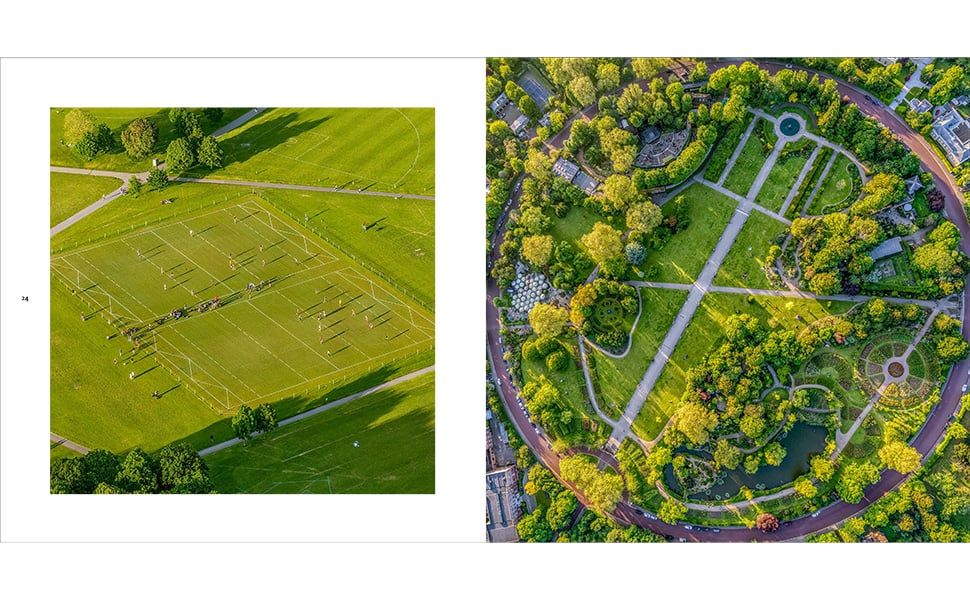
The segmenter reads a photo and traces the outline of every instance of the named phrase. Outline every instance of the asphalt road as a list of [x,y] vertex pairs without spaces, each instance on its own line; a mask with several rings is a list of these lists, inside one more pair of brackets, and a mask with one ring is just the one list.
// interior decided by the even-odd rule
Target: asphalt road
[[[865,490],[864,498],[858,505],[838,501],[809,516],[785,523],[775,532],[763,533],[755,529],[739,528],[723,528],[718,532],[667,524],[649,517],[627,502],[619,503],[612,515],[620,524],[635,524],[659,534],[694,541],[724,542],[783,541],[801,537],[823,530],[864,511],[871,504],[904,481],[906,476],[886,469],[878,482]],[[961,232],[961,249],[970,255],[970,226],[962,203],[958,185],[926,140],[908,127],[896,113],[877,100],[868,100],[866,92],[836,78],[820,74],[824,78],[835,79],[842,95],[858,105],[862,112],[877,119],[891,130],[920,158],[923,169],[931,173],[937,188],[944,192],[946,213]],[[559,476],[559,456],[549,448],[547,440],[536,431],[516,401],[517,395],[502,357],[499,335],[498,310],[492,301],[500,295],[496,282],[489,272],[487,276],[486,340],[501,398],[515,426],[538,460]],[[949,418],[958,409],[970,362],[970,357],[955,365],[941,395],[940,400],[911,444],[925,457],[935,448],[944,432]],[[489,265],[498,258],[498,245],[505,232],[507,214],[518,206],[520,196],[517,192],[508,205],[493,239]],[[560,147],[569,134],[567,127],[548,142],[550,146]],[[734,64],[741,64],[743,60],[707,61],[711,70]],[[784,68],[784,64],[768,61],[755,61],[772,73]],[[970,305],[964,302],[963,333],[967,339]],[[582,110],[584,118],[594,117],[598,108],[594,105]],[[588,504],[581,494],[577,494],[581,502]]]

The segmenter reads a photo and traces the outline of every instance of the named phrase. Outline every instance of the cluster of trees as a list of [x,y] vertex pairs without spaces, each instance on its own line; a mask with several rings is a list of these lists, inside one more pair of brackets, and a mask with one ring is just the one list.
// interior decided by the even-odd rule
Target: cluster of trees
[[[863,523],[855,525],[855,532],[867,526],[881,533],[882,537],[898,541],[927,542],[970,542],[970,534],[962,524],[962,519],[970,509],[970,488],[967,484],[967,471],[957,464],[966,457],[960,457],[954,452],[951,465],[928,475],[914,477],[895,490],[889,492],[871,506],[858,521]],[[857,536],[845,535],[833,539],[827,538],[819,541],[856,541]]]
[[951,222],[944,220],[926,236],[924,243],[916,248],[912,256],[912,263],[915,273],[919,277],[918,286],[927,294],[937,296],[947,295],[958,292],[964,288],[966,271],[970,266],[967,256],[959,249],[960,239],[959,229]]
[[186,170],[198,163],[212,169],[223,166],[224,154],[217,140],[211,135],[205,135],[201,123],[201,117],[213,123],[218,122],[222,117],[222,108],[206,108],[201,111],[202,117],[197,113],[184,108],[172,108],[169,112],[169,119],[175,130],[178,137],[169,143],[166,152],[166,169],[170,172],[178,173]]
[[580,106],[586,106],[594,103],[600,94],[609,92],[619,87],[621,81],[628,80],[631,76],[629,71],[624,72],[622,59],[612,58],[577,58],[541,58],[541,63],[554,84],[560,88]]
[[522,396],[533,421],[539,425],[557,440],[570,447],[595,442],[595,435],[585,415],[576,413],[562,396],[560,390],[544,374],[532,379],[522,387]]
[[594,459],[585,455],[573,455],[563,458],[560,462],[560,474],[566,480],[574,484],[589,502],[591,507],[600,512],[611,512],[621,497],[624,489],[623,477],[615,473],[599,470]]
[[946,103],[955,97],[970,92],[970,77],[968,77],[964,66],[960,64],[954,64],[941,73],[931,65],[924,69],[923,78],[927,78],[934,82],[927,94],[927,99],[933,104],[938,106]]
[[565,148],[570,154],[577,155],[582,152],[586,162],[605,172],[626,173],[631,169],[638,152],[638,139],[634,134],[620,126],[616,117],[604,111],[589,121],[578,119],[573,122],[568,139],[565,143]]
[[[549,213],[562,217],[574,206],[579,205],[587,198],[582,190],[560,178],[551,176],[551,162],[540,152],[530,152],[529,168],[533,170],[534,176],[526,179],[522,184],[519,211],[511,216],[507,231],[500,247],[500,256],[494,264],[492,272],[501,287],[506,287],[515,278],[515,261],[520,258],[541,269],[545,269],[556,288],[570,290],[585,278],[592,266],[586,254],[579,251],[568,241],[555,242],[547,233],[553,224]],[[489,215],[499,216],[511,189],[504,180],[494,179],[487,200]],[[494,219],[489,219],[490,226],[494,226]]]
[[817,295],[832,295],[844,292],[855,293],[860,287],[864,277],[871,271],[874,262],[867,252],[885,239],[885,233],[879,222],[870,217],[837,212],[819,217],[805,217],[794,219],[790,229],[793,240],[797,243],[803,281],[807,282],[807,288]]
[[561,534],[556,541],[560,542],[601,543],[630,543],[663,542],[663,538],[647,530],[633,526],[621,527],[613,520],[594,511],[586,511],[574,527],[568,531]]
[[572,361],[570,356],[559,340],[552,336],[540,337],[534,339],[530,339],[523,343],[522,348],[522,355],[524,359],[535,362],[542,361],[550,371],[563,371],[567,369]]
[[939,313],[927,335],[937,356],[944,365],[954,364],[967,357],[970,348],[970,344],[963,338],[960,321],[944,313]]
[[179,444],[165,447],[154,456],[139,449],[132,450],[122,458],[106,450],[100,449],[94,450],[83,456],[60,459],[51,464],[50,493],[68,494],[137,493],[151,494],[160,493],[176,493],[191,494],[208,493],[213,491],[205,461],[188,444]]
[[646,91],[637,82],[626,86],[612,104],[616,112],[637,129],[645,125],[656,126],[665,130],[683,129],[687,124],[688,115],[693,107],[693,100],[690,94],[685,92],[683,84],[676,80],[669,83],[661,78],[653,78]]
[[278,425],[275,410],[272,405],[264,403],[259,405],[254,409],[244,405],[240,407],[236,415],[232,418],[231,425],[237,437],[244,440],[249,439],[255,435],[275,429]]
[[100,122],[87,110],[76,108],[70,110],[65,116],[63,124],[63,142],[79,156],[86,160],[90,160],[101,154],[111,151],[115,146],[115,140],[109,127],[105,124]]
[[568,529],[573,513],[578,507],[578,502],[575,496],[557,480],[550,470],[539,464],[535,464],[528,470],[528,480],[524,487],[526,493],[534,496],[543,493],[549,498],[548,506],[539,506],[533,512],[523,516],[517,524],[517,530],[520,540],[527,542],[551,542],[557,534]]

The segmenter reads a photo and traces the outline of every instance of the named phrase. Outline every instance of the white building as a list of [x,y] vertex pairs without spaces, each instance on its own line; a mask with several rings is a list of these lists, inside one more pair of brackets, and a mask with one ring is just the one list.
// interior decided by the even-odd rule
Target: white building
[[932,138],[939,143],[953,165],[959,165],[970,158],[970,124],[956,109],[951,103],[936,109],[936,119],[933,124]]

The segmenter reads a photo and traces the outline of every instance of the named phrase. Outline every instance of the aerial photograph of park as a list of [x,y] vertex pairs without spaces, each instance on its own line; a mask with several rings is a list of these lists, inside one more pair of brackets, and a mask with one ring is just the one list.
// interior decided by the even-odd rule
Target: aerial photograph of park
[[741,58],[489,58],[485,64],[486,226],[487,233],[486,534],[490,542],[970,542],[970,367],[965,290],[970,272],[970,234],[965,203],[970,196],[970,59],[945,57]]
[[435,222],[435,111],[431,108],[50,108],[50,493],[433,494],[435,490]]

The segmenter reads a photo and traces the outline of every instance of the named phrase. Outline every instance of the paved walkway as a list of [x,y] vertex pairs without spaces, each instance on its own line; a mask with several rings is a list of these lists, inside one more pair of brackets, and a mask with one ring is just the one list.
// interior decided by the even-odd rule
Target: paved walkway
[[387,197],[399,199],[435,200],[434,196],[411,194],[332,187],[266,182],[223,179],[176,177],[172,181],[221,185],[240,186],[259,188],[284,189],[292,190],[349,194],[368,196]]
[[[406,374],[376,386],[331,402],[280,421],[278,425],[282,427],[309,418],[385,389],[411,380],[422,375],[435,371],[435,364]],[[201,450],[197,453],[203,457],[238,444],[244,441],[240,438],[233,438],[226,441]]]
[[267,108],[253,108],[222,127],[216,130],[212,134],[212,136],[218,138],[248,122],[263,112],[267,110]]
[[[758,194],[780,153],[781,145],[777,145],[769,155],[750,188],[745,199],[735,194],[730,196],[739,202],[734,214],[722,233],[715,247],[690,291],[688,297],[667,333],[652,361],[637,386],[607,444],[607,448],[618,448],[624,439],[629,435],[634,420],[640,412],[661,373],[665,367],[695,313],[735,240],[741,231],[752,209],[759,208],[753,201]],[[767,212],[776,218],[780,218],[776,213]],[[705,181],[709,185],[720,187]]]
[[900,104],[905,101],[906,96],[912,89],[919,88],[923,88],[928,87],[921,82],[921,75],[924,69],[933,59],[931,58],[914,58],[913,61],[917,67],[913,74],[909,77],[901,90],[889,105],[889,108],[894,110]]
[[617,424],[615,420],[606,415],[601,409],[598,404],[593,384],[592,383],[586,354],[585,341],[582,335],[578,335],[578,341],[582,368],[589,398],[594,409],[598,416],[606,422],[615,428]]
[[89,449],[54,433],[50,431],[50,441],[84,455],[90,452]]

